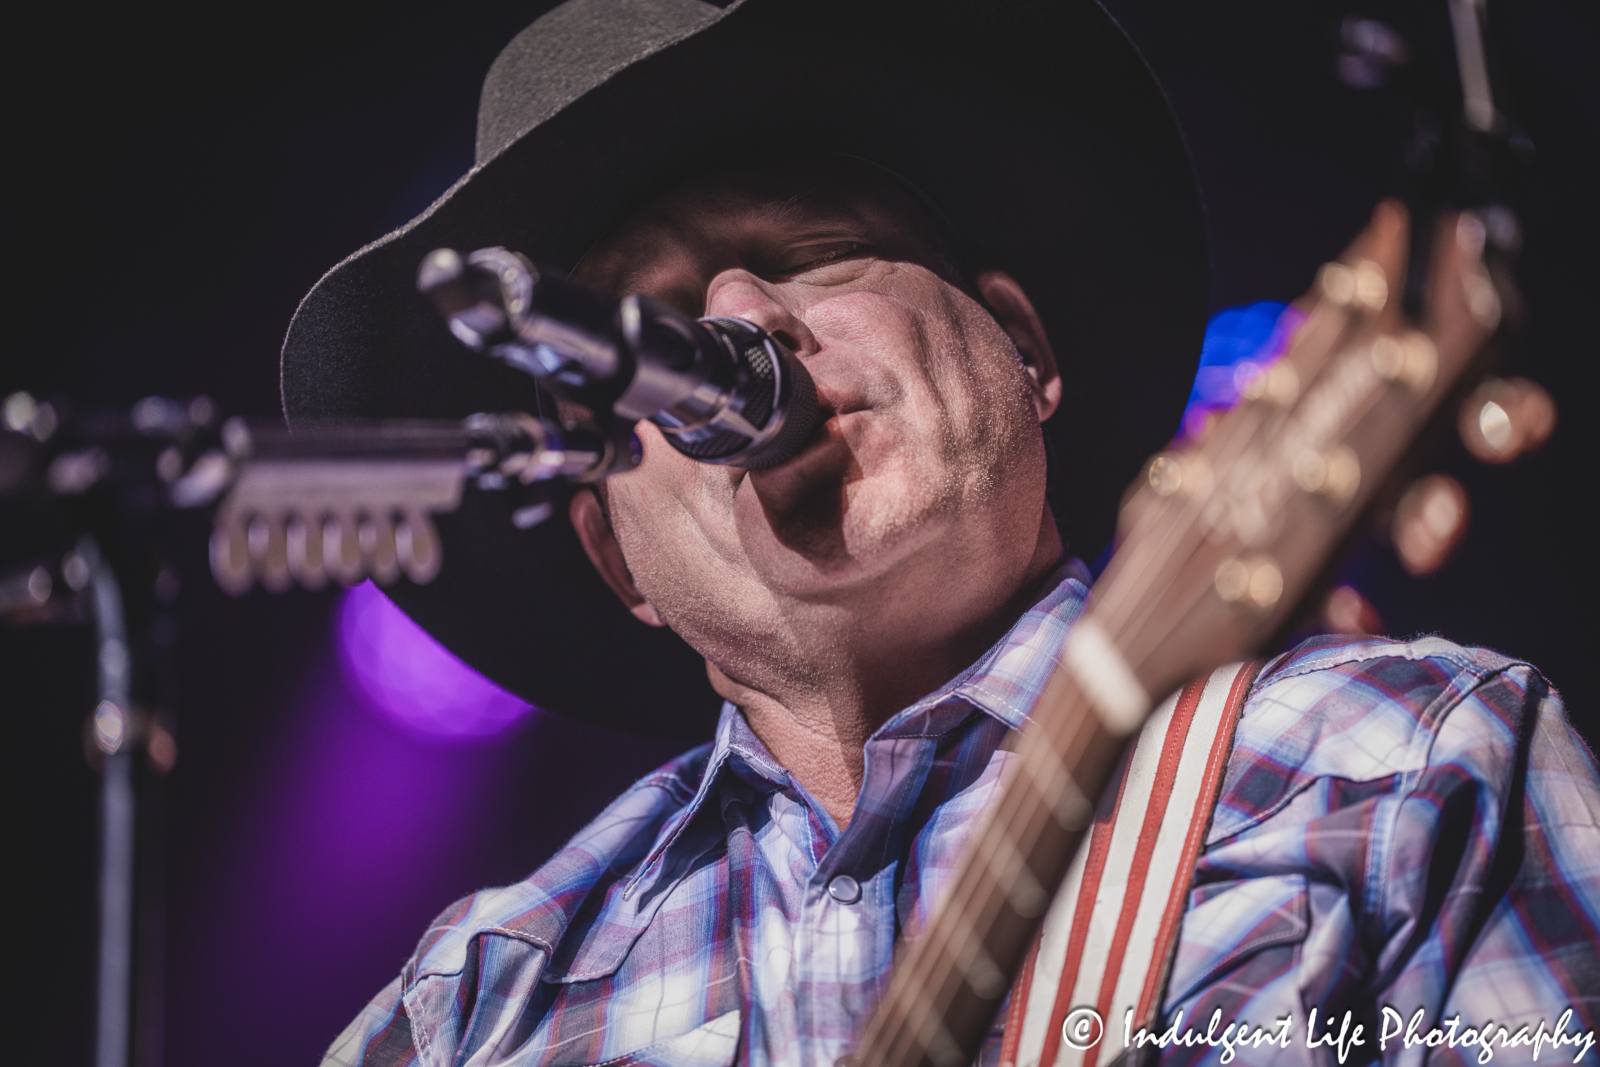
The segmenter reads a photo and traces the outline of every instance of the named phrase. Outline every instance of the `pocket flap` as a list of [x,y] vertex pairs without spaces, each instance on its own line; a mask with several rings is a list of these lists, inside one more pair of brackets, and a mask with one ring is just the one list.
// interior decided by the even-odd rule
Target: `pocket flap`
[[1243,959],[1270,946],[1302,942],[1309,932],[1307,881],[1303,874],[1288,874],[1204,885],[1193,891],[1198,900],[1184,915],[1166,998],[1168,1008],[1190,997],[1198,988],[1236,966]]
[[741,1012],[732,1009],[689,1032],[592,1066],[597,1067],[708,1067],[731,1067],[737,1055],[741,1025]]

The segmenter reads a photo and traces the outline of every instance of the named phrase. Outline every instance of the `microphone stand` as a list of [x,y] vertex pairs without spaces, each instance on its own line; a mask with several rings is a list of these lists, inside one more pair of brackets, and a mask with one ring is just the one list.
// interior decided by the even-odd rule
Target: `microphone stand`
[[[213,509],[212,572],[226,592],[243,593],[257,581],[270,590],[362,581],[431,580],[439,568],[441,546],[430,516],[457,508],[465,490],[503,492],[514,524],[529,528],[551,514],[541,484],[556,478],[582,482],[634,464],[638,447],[626,429],[559,423],[521,413],[477,415],[463,421],[347,422],[312,425],[292,434],[279,425],[217,420],[209,399],[145,398],[129,410],[82,412],[17,393],[0,402],[0,516],[33,533],[52,530],[66,534],[40,556],[38,541],[0,561],[0,620],[12,625],[88,622],[92,628],[97,670],[96,704],[86,725],[86,752],[101,774],[94,1067],[127,1067],[134,1055],[137,1005],[159,1005],[160,975],[141,962],[141,918],[160,903],[141,894],[136,879],[158,862],[138,838],[145,770],[160,774],[171,766],[172,738],[139,699],[135,679],[148,676],[130,629],[128,584],[164,517],[177,510]],[[147,598],[133,592],[136,615]]]
[[431,515],[455,511],[467,489],[505,493],[514,526],[531,528],[554,511],[543,486],[551,481],[593,482],[636,466],[641,452],[631,426],[642,417],[656,422],[675,449],[700,461],[758,467],[783,461],[805,444],[818,415],[814,383],[798,359],[754,324],[738,319],[692,319],[643,296],[618,300],[535,268],[517,254],[493,247],[464,256],[443,248],[425,258],[419,281],[462,341],[535,377],[543,387],[595,413],[589,420],[560,422],[520,412],[474,415],[463,421],[345,421],[305,424],[295,430],[231,418],[219,426],[210,399],[145,398],[130,410],[60,416],[55,406],[15,392],[0,405],[0,513],[17,506],[37,527],[72,530],[74,541],[58,569],[66,587],[86,594],[69,608],[59,604],[51,571],[31,560],[0,582],[0,619],[29,622],[88,617],[93,627],[98,667],[98,700],[88,725],[91,760],[103,769],[95,1067],[127,1067],[134,1039],[133,1006],[152,990],[136,989],[137,756],[144,749],[158,772],[171,765],[156,755],[163,728],[133,704],[135,659],[118,571],[166,511],[213,508],[210,564],[220,588],[238,596],[258,583],[270,591],[407,578],[422,585],[439,573],[442,548]]
[[123,1067],[127,1064],[132,1030],[136,849],[135,834],[137,802],[134,781],[135,736],[129,711],[131,662],[121,585],[92,535],[84,534],[77,542],[76,555],[87,567],[98,676],[98,701],[91,720],[93,744],[104,754],[101,794],[101,827],[98,968],[95,1055],[95,1067]]

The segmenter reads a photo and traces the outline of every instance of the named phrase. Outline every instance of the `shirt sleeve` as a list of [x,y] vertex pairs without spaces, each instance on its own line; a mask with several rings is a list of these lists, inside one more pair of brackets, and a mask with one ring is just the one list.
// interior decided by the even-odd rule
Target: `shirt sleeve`
[[[1377,1062],[1390,1065],[1594,1062],[1599,1050],[1577,1059],[1600,1026],[1600,780],[1594,758],[1570,726],[1559,695],[1535,669],[1494,653],[1428,637],[1407,643],[1320,638],[1307,643],[1267,670],[1247,705],[1174,960],[1167,1012],[1204,1032],[1210,1018],[1267,1028],[1287,1020],[1295,1038],[1288,1044],[1238,1052],[1234,1064],[1313,1065]],[[1215,1061],[1219,1051],[1205,1043],[1162,1050],[1166,1067]]]
[[[1426,765],[1398,806],[1387,856],[1375,857],[1368,893],[1379,898],[1369,913],[1384,923],[1372,986],[1384,1062],[1485,1063],[1494,1061],[1572,1062],[1600,1024],[1600,783],[1594,758],[1569,725],[1559,696],[1538,673],[1520,663],[1490,675],[1441,712]],[[1435,1030],[1432,1045],[1407,1041],[1407,1032],[1426,1041]]]

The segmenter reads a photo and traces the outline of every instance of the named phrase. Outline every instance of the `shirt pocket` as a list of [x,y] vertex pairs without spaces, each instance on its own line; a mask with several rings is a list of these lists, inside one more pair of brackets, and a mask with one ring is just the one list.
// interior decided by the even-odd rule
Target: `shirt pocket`
[[686,1033],[587,1067],[731,1067],[737,1056],[741,1024],[741,1012],[733,1009]]
[[1302,874],[1287,874],[1207,884],[1192,891],[1191,905],[1184,916],[1168,987],[1165,1009],[1169,1010],[1258,954],[1277,947],[1299,947],[1309,932],[1309,907],[1306,877]]

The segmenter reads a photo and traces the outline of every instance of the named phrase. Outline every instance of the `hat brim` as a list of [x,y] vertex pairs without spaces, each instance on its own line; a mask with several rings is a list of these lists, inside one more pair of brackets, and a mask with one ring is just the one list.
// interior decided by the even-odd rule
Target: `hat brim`
[[[1175,430],[1203,336],[1207,293],[1207,254],[1202,212],[1187,153],[1160,89],[1133,47],[1101,7],[1083,0],[1036,3],[794,3],[748,0],[701,31],[644,56],[569,102],[467,175],[417,219],[337,265],[304,298],[282,349],[283,399],[289,422],[326,417],[461,417],[477,411],[533,409],[531,382],[459,345],[413,286],[417,263],[434,247],[510,246],[545,264],[569,269],[624,211],[677,174],[732,161],[751,147],[848,153],[885,166],[918,186],[949,217],[973,266],[1003,268],[1016,277],[1037,305],[1062,367],[1064,404],[1047,426],[1058,459],[1053,502],[1073,552],[1093,556],[1111,539],[1117,499],[1140,465]],[[461,512],[441,518],[446,562],[434,583],[390,590],[402,607],[469,664],[537,706],[628,732],[687,738],[709,737],[717,706],[699,656],[673,635],[634,621],[594,574],[563,515],[530,531],[515,530],[494,497],[470,494]]]

